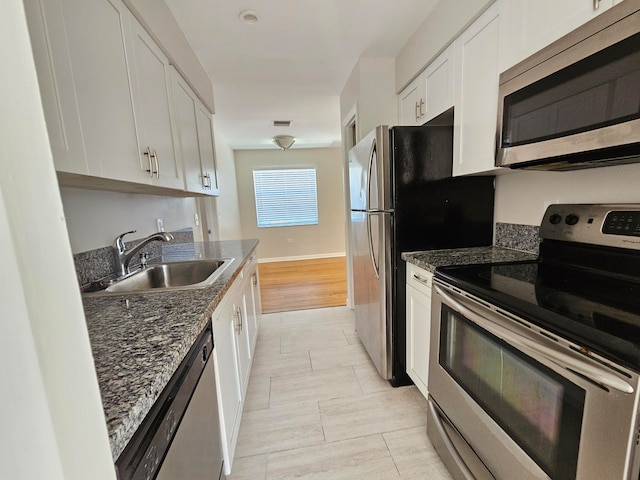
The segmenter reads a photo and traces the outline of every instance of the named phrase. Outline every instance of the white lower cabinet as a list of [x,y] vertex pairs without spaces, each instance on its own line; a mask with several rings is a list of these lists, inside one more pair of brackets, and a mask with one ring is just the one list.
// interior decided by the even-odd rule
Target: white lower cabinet
[[226,475],[230,474],[234,457],[250,373],[257,334],[260,304],[259,291],[254,291],[253,284],[254,273],[257,280],[257,266],[254,253],[232,285],[214,312],[212,318],[214,341],[214,357],[224,462]]
[[421,393],[427,398],[428,392],[429,351],[430,341],[431,305],[431,290],[433,274],[412,264],[407,264],[406,315],[406,328],[407,334],[406,357],[407,373]]
[[214,354],[218,401],[219,408],[223,454],[225,470],[230,470],[236,445],[241,416],[243,398],[241,394],[237,346],[235,338],[236,333],[235,306],[232,301],[227,301],[222,308],[217,309],[213,316]]

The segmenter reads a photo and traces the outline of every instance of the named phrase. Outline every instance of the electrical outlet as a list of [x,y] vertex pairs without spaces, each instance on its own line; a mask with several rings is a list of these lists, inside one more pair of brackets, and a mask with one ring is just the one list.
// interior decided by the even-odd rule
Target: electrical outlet
[[198,226],[200,225],[200,222],[198,213],[194,213],[194,217],[195,225]]
[[162,217],[158,217],[157,219],[156,217],[157,231],[164,232],[165,230],[164,224],[164,220]]
[[291,238],[287,238],[286,241],[287,244],[291,244],[293,243],[293,239]]

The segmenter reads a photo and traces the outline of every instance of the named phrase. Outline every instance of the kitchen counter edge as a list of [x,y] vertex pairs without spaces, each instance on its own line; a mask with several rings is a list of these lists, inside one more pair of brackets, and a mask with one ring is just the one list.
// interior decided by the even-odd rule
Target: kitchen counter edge
[[445,266],[478,264],[534,260],[538,258],[537,254],[502,247],[490,246],[483,247],[475,247],[407,252],[401,253],[401,258],[407,262],[415,265],[429,272],[434,273],[437,267]]

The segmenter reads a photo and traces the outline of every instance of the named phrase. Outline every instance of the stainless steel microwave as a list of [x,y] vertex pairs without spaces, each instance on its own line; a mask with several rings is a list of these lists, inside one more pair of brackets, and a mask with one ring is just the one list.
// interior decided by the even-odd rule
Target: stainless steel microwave
[[496,161],[496,166],[548,170],[569,170],[625,163],[640,162],[640,0],[625,0],[607,11],[535,54],[500,75]]

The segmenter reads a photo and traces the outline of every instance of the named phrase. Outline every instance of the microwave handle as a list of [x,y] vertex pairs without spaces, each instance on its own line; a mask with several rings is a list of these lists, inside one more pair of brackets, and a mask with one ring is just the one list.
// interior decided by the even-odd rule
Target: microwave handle
[[[629,394],[634,393],[634,387],[602,368],[587,364],[582,358],[577,358],[552,348],[528,337],[524,334],[517,334],[495,323],[465,306],[437,284],[434,289],[444,300],[450,306],[466,317],[494,335],[519,348],[533,356],[538,355],[563,368],[585,377],[595,383]],[[491,310],[487,310],[487,315],[495,315]]]

